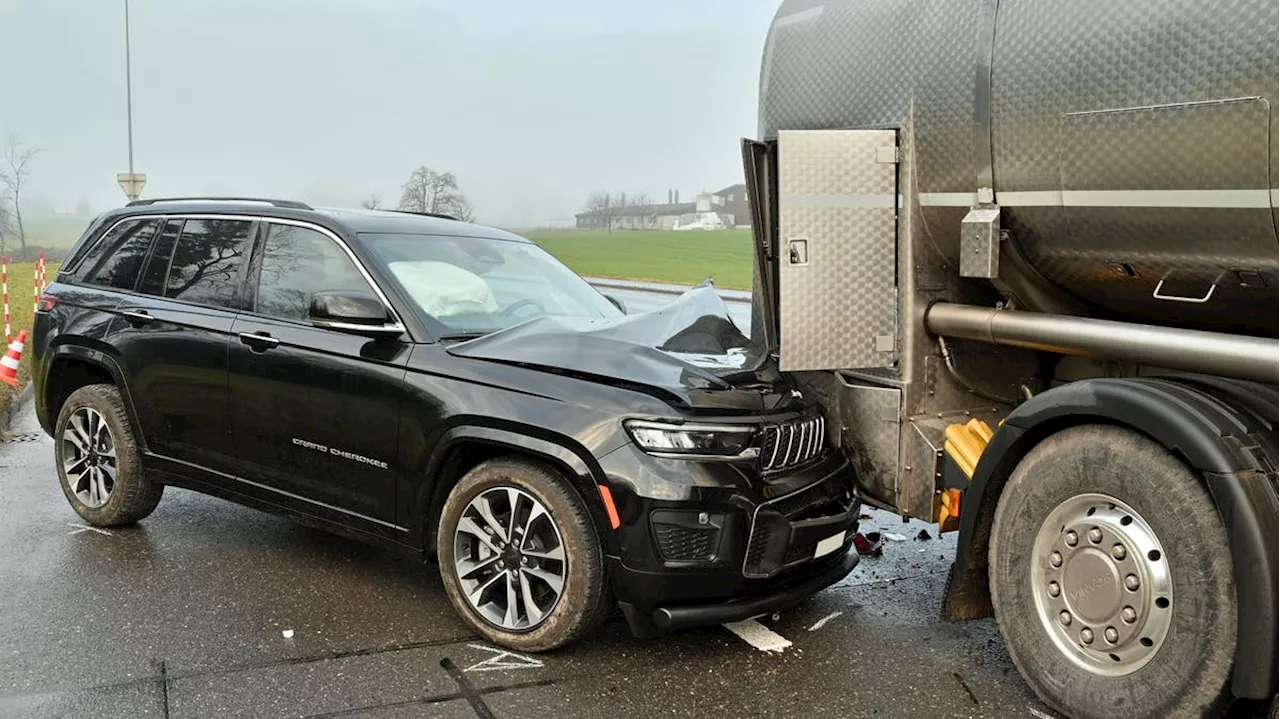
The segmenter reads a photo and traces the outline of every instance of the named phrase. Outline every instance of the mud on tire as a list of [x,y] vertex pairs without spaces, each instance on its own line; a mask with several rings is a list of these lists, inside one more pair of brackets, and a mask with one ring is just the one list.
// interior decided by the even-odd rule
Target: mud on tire
[[[1065,429],[1036,445],[1015,469],[999,500],[989,545],[990,589],[998,623],[1016,667],[1038,696],[1060,712],[1081,719],[1118,716],[1127,719],[1213,716],[1226,707],[1226,688],[1236,643],[1235,586],[1226,532],[1202,479],[1163,447],[1138,433],[1112,426],[1088,425]],[[1144,665],[1127,674],[1117,676],[1086,669],[1059,647],[1050,635],[1052,618],[1044,620],[1032,590],[1033,563],[1040,562],[1042,570],[1062,558],[1032,556],[1037,535],[1049,514],[1069,500],[1091,492],[1115,498],[1136,511],[1162,545],[1168,568],[1172,602],[1157,603],[1151,612],[1172,611],[1162,642]],[[1077,636],[1087,622],[1082,617],[1069,626]],[[1091,648],[1104,646],[1100,630]],[[1066,527],[1045,529],[1064,537]],[[1081,535],[1076,541],[1083,545],[1091,540]]]

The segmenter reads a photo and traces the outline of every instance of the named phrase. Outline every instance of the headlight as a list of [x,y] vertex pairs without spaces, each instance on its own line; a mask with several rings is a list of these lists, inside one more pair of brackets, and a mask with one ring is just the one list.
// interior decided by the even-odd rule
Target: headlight
[[747,425],[712,425],[691,423],[679,424],[637,420],[626,420],[624,425],[636,444],[647,453],[660,457],[714,459],[744,459],[756,457],[758,448],[750,446],[756,432],[756,427]]

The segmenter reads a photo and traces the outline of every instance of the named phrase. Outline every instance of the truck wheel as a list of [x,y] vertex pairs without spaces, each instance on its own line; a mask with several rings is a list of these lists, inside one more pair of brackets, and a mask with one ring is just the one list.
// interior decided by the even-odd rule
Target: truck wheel
[[1066,429],[1042,441],[1018,464],[999,499],[989,547],[990,589],[997,620],[1015,665],[1038,696],[1059,711],[1073,717],[1201,717],[1222,710],[1236,643],[1236,609],[1232,562],[1224,526],[1201,479],[1163,447],[1135,432],[1112,426],[1088,425]]
[[584,503],[560,476],[539,465],[507,457],[484,462],[466,475],[450,492],[443,509],[437,537],[437,550],[445,589],[456,610],[491,642],[514,649],[533,652],[549,650],[571,643],[598,627],[609,608],[603,560],[596,531]]
[[145,477],[142,470],[138,446],[118,389],[110,384],[84,386],[71,394],[62,406],[55,427],[55,458],[61,487],[72,508],[89,524],[105,527],[131,524],[149,515],[161,500],[164,486]]

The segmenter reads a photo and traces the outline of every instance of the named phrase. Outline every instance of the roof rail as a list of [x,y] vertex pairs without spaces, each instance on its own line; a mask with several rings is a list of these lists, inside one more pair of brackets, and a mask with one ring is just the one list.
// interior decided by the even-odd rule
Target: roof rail
[[245,197],[211,197],[180,197],[154,198],[130,201],[126,206],[143,206],[166,202],[197,202],[201,201],[224,202],[251,202],[264,203],[281,208],[308,210],[312,210],[312,207],[304,203],[296,201],[265,198]]
[[387,211],[405,214],[409,214],[421,216],[425,216],[438,218],[456,221],[460,221],[459,218],[454,216],[440,213],[424,212],[400,209],[387,210]]

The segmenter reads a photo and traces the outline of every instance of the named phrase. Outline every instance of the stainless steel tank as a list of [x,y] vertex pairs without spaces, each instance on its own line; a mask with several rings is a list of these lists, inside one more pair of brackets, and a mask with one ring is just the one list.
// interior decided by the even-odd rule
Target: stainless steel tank
[[[1266,336],[1277,335],[1277,134],[1278,8],[1275,0],[1071,0],[786,0],[776,15],[766,43],[760,78],[760,134],[771,139],[779,130],[912,128],[913,161],[925,226],[944,256],[957,260],[961,219],[985,187],[992,190],[1008,234],[1006,249],[1025,261],[1030,282],[1067,298],[1089,316]],[[1041,305],[1034,295],[1021,298],[1032,309],[1061,310]]]

